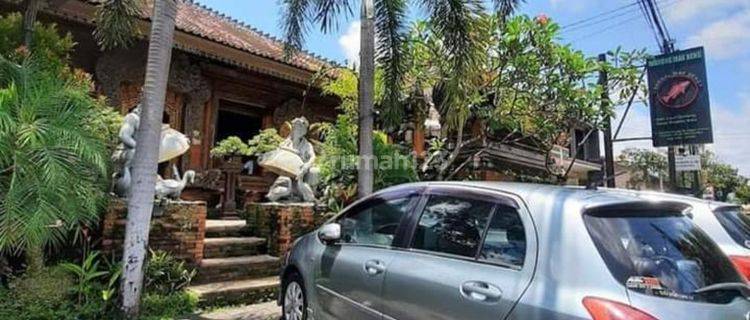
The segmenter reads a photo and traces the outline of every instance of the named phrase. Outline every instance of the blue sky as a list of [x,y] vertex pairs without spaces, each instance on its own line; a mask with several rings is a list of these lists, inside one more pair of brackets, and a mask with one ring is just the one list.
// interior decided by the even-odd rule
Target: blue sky
[[[750,0],[655,0],[660,4],[672,37],[676,40],[676,48],[681,49],[702,45],[706,47],[708,78],[711,101],[715,143],[709,146],[724,160],[739,168],[742,174],[750,177],[750,76]],[[656,41],[637,6],[631,5],[636,0],[532,0],[521,6],[520,13],[535,16],[543,13],[564,26],[614,9],[629,6],[610,14],[591,20],[583,27],[569,27],[563,30],[561,40],[593,56],[620,46],[625,50],[645,48],[651,53],[659,53]],[[340,21],[338,31],[325,35],[312,28],[307,38],[306,49],[338,62],[350,61],[356,58],[358,50],[358,1],[354,0],[354,16]],[[280,7],[278,0],[198,0],[203,4],[278,37],[283,36],[279,27]],[[620,137],[650,136],[650,125],[647,106],[637,105],[626,120]],[[616,143],[616,152],[627,147],[650,147],[650,141],[642,142]],[[423,12],[415,6],[408,14],[412,17],[421,17]]]

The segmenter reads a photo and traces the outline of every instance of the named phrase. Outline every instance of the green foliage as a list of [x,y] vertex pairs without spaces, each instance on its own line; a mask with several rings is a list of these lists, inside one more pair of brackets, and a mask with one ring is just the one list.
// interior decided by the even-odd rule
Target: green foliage
[[267,152],[275,150],[282,143],[284,139],[278,134],[275,128],[271,128],[260,131],[261,132],[248,141],[247,145],[248,147],[247,154],[253,156],[259,156]]
[[20,320],[43,319],[74,319],[74,314],[70,312],[71,306],[69,289],[74,283],[66,271],[58,267],[50,267],[36,273],[28,273],[21,277],[10,282],[9,289],[0,289],[0,319],[16,319]]
[[88,298],[94,296],[98,296],[100,289],[98,285],[98,279],[105,276],[109,273],[99,269],[98,252],[92,252],[86,256],[80,265],[72,263],[61,263],[60,267],[67,271],[75,277],[75,285],[71,288],[76,297],[76,301],[78,305],[86,303]]
[[90,224],[96,221],[104,200],[107,187],[108,152],[103,142],[88,123],[97,117],[96,102],[89,94],[89,83],[84,80],[76,81],[75,72],[68,77],[50,73],[32,57],[19,65],[0,57],[0,235],[0,251],[22,250],[28,247],[62,243],[69,231],[83,224]]
[[250,151],[248,145],[243,142],[239,137],[235,136],[231,136],[219,142],[215,147],[211,149],[210,154],[213,157],[245,156],[250,155]]
[[193,312],[197,309],[198,303],[198,297],[190,292],[181,291],[168,295],[163,295],[152,293],[146,293],[142,299],[140,319],[145,320],[156,320],[177,319]]
[[628,183],[628,188],[637,189],[647,188],[654,189],[658,186],[659,181],[659,177],[667,177],[667,159],[665,155],[655,151],[644,149],[631,148],[622,150],[617,163],[626,168],[630,176]]
[[22,15],[18,13],[12,13],[0,17],[0,54],[4,58],[19,64],[23,62],[32,53],[40,68],[55,73],[63,73],[69,60],[69,55],[75,45],[72,37],[69,33],[63,36],[60,35],[55,24],[46,25],[38,22],[35,24],[33,36],[34,40],[30,49],[23,46]]
[[716,198],[720,201],[727,201],[730,194],[735,192],[742,186],[747,186],[747,179],[739,175],[737,169],[728,164],[722,162],[718,159],[713,152],[706,151],[701,155],[703,174],[707,184],[713,187]]
[[88,128],[87,129],[95,135],[100,141],[104,142],[109,150],[113,150],[119,144],[119,131],[124,117],[116,110],[107,104],[106,99],[103,95],[94,100],[93,111],[87,123]]
[[735,192],[736,199],[739,204],[747,205],[750,204],[750,186],[746,183],[737,188]]
[[99,45],[102,50],[108,50],[116,48],[127,48],[141,35],[137,25],[141,17],[142,0],[106,0],[100,2],[97,9],[95,22],[96,28],[93,34]]
[[189,269],[185,266],[185,262],[177,259],[167,252],[163,251],[156,251],[150,250],[150,256],[147,265],[145,275],[145,285],[146,291],[161,295],[171,295],[177,293],[189,285],[196,273],[195,270]]

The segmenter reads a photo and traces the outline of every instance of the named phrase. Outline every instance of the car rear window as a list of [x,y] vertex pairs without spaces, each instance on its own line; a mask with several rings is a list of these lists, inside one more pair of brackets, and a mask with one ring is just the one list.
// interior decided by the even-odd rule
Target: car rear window
[[716,210],[715,215],[720,223],[730,236],[730,237],[740,245],[746,248],[750,248],[750,216],[743,213],[739,207],[725,207]]
[[727,303],[741,293],[730,291],[714,291],[698,294],[694,292],[709,285],[732,282],[743,282],[741,276],[736,272],[731,263],[721,252],[716,244],[688,218],[678,212],[651,210],[616,210],[584,215],[584,222],[599,252],[613,276],[628,289],[650,295],[668,298],[716,303]]

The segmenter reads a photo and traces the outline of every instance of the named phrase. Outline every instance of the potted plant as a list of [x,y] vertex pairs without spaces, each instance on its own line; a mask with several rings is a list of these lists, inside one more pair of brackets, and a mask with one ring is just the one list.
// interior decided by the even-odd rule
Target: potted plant
[[241,171],[243,165],[242,158],[244,156],[250,156],[250,149],[238,136],[231,136],[219,142],[210,152],[211,157],[215,158],[219,158],[223,159],[221,167],[226,170],[237,170]]

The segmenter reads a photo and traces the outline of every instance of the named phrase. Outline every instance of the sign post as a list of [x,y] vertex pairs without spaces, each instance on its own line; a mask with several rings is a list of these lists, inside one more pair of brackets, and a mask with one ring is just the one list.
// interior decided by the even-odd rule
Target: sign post
[[704,51],[702,47],[695,48],[667,53],[650,58],[647,62],[648,83],[653,147],[669,147],[670,173],[670,180],[674,189],[676,186],[676,168],[672,166],[678,161],[674,155],[674,147],[677,146],[713,143],[710,108],[706,74]]

